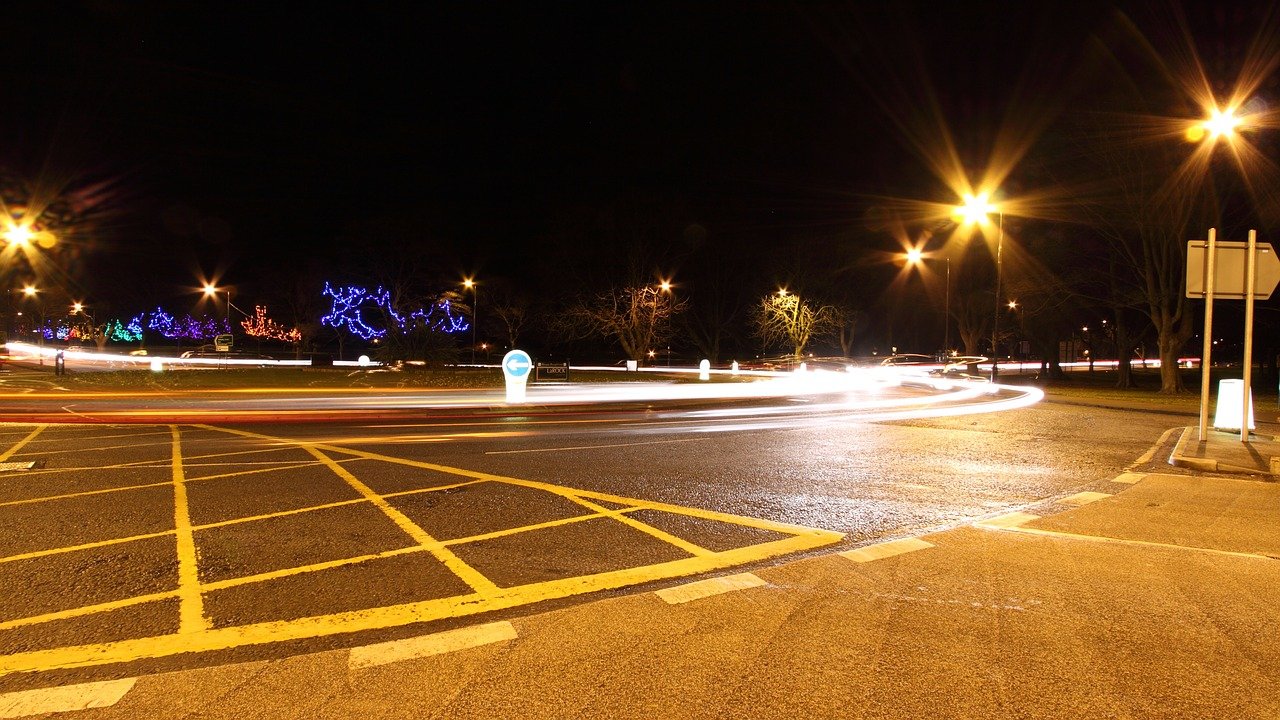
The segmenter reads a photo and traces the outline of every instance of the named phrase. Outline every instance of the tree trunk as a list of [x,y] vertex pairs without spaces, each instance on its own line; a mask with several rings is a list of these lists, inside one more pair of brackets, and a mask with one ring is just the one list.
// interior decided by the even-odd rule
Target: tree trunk
[[[1161,394],[1175,394],[1185,392],[1186,389],[1181,377],[1178,361],[1181,348],[1191,335],[1192,325],[1189,312],[1176,325],[1173,316],[1165,314],[1160,317],[1157,326],[1158,333],[1157,340],[1160,360]],[[1207,372],[1208,368],[1201,370]]]
[[1129,351],[1130,339],[1123,309],[1118,307],[1114,311],[1115,320],[1114,333],[1117,358],[1117,380],[1116,387],[1125,389],[1135,387],[1132,374],[1131,357]]

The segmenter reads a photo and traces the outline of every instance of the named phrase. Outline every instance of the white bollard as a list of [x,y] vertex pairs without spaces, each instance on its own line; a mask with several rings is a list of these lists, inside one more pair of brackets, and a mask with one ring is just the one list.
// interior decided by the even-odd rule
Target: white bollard
[[161,359],[155,358],[150,361],[150,370],[153,372],[164,372],[164,365]]
[[626,370],[629,372],[634,372],[638,370],[638,361],[634,360],[626,360]]
[[699,379],[704,381],[709,380],[710,376],[709,374],[710,364],[708,359],[703,359],[699,364]]
[[739,372],[739,364],[736,360],[732,362],[731,369],[731,373],[733,376],[737,376]]
[[506,397],[506,402],[510,404],[517,404],[525,402],[527,381],[533,365],[531,358],[525,351],[513,349],[506,354],[502,361],[502,369],[505,377]]

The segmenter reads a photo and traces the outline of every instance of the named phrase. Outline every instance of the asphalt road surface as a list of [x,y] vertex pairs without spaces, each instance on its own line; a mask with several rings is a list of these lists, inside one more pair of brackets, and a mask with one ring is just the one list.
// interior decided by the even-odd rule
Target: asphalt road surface
[[0,588],[0,691],[77,682],[369,643],[661,586],[689,576],[774,563],[801,555],[950,526],[1067,494],[1114,475],[1147,451],[1174,422],[1169,416],[1048,404],[996,413],[895,421],[823,412],[820,399],[800,397],[787,420],[713,422],[708,406],[683,406],[676,414],[650,406],[625,406],[613,411],[511,412],[325,423],[7,424],[0,429]]

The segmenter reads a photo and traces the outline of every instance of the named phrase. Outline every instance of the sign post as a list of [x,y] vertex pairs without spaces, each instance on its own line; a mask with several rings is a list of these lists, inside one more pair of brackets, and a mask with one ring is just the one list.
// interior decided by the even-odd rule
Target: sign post
[[[1210,228],[1207,242],[1193,241],[1187,245],[1186,297],[1206,299],[1202,361],[1201,404],[1199,418],[1199,440],[1204,441],[1207,430],[1211,359],[1213,302],[1215,298],[1245,300],[1244,356],[1243,361],[1242,415],[1247,418],[1251,416],[1252,343],[1254,304],[1256,298],[1268,299],[1280,281],[1280,260],[1269,243],[1257,243],[1256,230],[1250,230],[1247,242],[1216,242],[1216,229]],[[1242,423],[1241,442],[1248,442],[1248,421]]]
[[533,364],[530,356],[525,351],[514,349],[506,354],[502,361],[502,369],[505,377],[506,397],[506,402],[510,404],[524,403],[526,395],[526,386]]

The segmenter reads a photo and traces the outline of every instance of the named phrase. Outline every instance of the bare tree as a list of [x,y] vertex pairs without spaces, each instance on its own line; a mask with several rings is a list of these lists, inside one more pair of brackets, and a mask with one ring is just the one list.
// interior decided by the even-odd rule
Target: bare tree
[[791,347],[796,358],[801,357],[810,340],[835,328],[839,313],[830,305],[815,306],[798,295],[784,290],[764,296],[757,304],[753,314],[756,334],[768,346],[785,344]]
[[668,340],[672,332],[672,318],[687,309],[687,301],[677,299],[669,290],[656,286],[645,285],[614,288],[593,297],[575,300],[555,321],[555,327],[563,335],[572,338],[600,337],[617,341],[629,359],[641,361],[648,351]]

